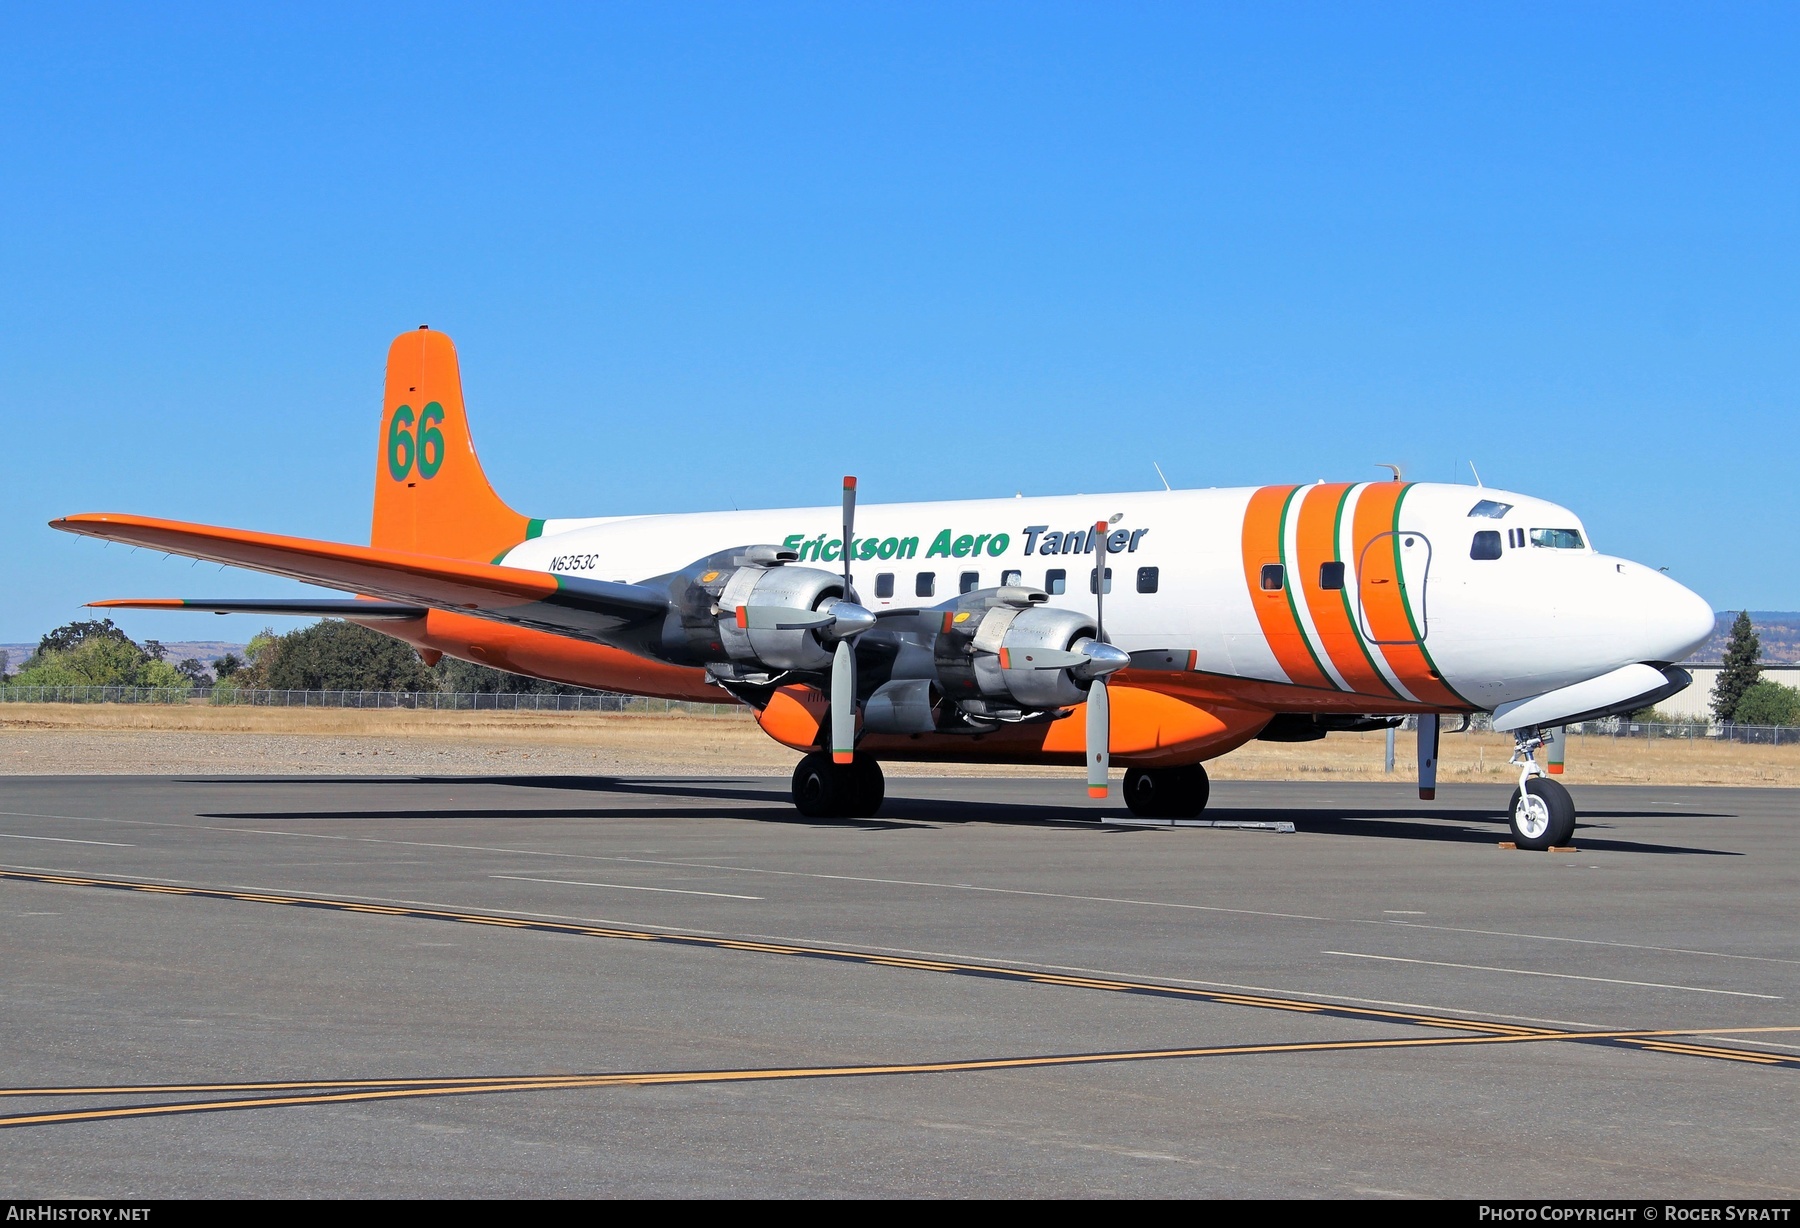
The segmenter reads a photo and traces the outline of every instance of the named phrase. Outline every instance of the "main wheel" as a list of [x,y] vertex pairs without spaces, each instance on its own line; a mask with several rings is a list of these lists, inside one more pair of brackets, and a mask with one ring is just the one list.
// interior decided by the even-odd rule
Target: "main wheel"
[[846,775],[849,786],[849,802],[842,817],[864,818],[873,817],[879,810],[885,798],[885,785],[884,776],[878,762],[871,757],[858,755],[849,769],[833,764]]
[[796,767],[792,779],[792,793],[795,806],[802,816],[810,818],[839,817],[850,797],[848,773],[834,764],[828,754],[815,753],[805,756]]
[[792,782],[794,804],[802,815],[809,818],[871,817],[878,811],[885,797],[885,781],[878,763],[871,758],[858,755],[851,765],[836,764],[828,753],[814,753],[803,758],[794,771]]
[[1139,817],[1192,818],[1203,811],[1209,799],[1210,783],[1203,766],[1196,764],[1174,768],[1158,769],[1128,769],[1122,788],[1128,808]]
[[1526,781],[1523,790],[1515,789],[1509,802],[1508,817],[1515,844],[1521,849],[1540,850],[1569,844],[1577,820],[1574,804],[1566,788],[1558,782],[1541,777],[1532,777]]

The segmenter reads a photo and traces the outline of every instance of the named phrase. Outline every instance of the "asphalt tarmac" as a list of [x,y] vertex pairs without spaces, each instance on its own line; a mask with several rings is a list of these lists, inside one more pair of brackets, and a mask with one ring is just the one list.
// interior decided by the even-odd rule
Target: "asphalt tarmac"
[[783,780],[499,778],[92,778],[0,777],[0,1182],[12,1197],[342,1196],[1126,1196],[1791,1197],[1800,1192],[1800,790],[1580,786],[1576,853],[1502,851],[1504,789],[1450,786],[1426,804],[1401,783],[1216,784],[1211,820],[1293,823],[1295,832],[1108,824],[1076,780],[894,780],[880,819],[813,823],[794,816]]

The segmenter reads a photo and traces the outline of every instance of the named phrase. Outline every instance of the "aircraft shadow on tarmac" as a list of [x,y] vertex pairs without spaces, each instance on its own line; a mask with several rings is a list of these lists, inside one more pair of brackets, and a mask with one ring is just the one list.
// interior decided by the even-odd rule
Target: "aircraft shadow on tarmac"
[[[705,799],[740,805],[665,807],[642,811],[599,807],[518,807],[256,811],[205,814],[203,818],[272,821],[287,819],[533,819],[706,818],[879,831],[973,823],[1040,826],[1051,822],[1106,835],[1139,836],[1175,829],[1111,823],[1090,808],[1033,802],[889,797],[878,817],[866,819],[807,819],[791,810],[784,787],[762,789],[671,780],[552,776],[452,777],[350,777],[333,783],[382,784],[492,785],[665,798]],[[1204,816],[1214,822],[1292,821],[1302,832],[1394,840],[1490,845],[1504,832],[1505,817],[1488,809],[1438,808],[1400,812],[1390,808],[1283,809],[1211,807]],[[1609,810],[1595,812],[1577,828],[1578,847],[1584,850],[1669,855],[1742,856],[1730,850],[1649,843],[1598,836],[1613,825],[1592,821],[1625,818],[1692,818],[1727,817],[1706,812]],[[322,783],[322,777],[301,777],[265,783]]]

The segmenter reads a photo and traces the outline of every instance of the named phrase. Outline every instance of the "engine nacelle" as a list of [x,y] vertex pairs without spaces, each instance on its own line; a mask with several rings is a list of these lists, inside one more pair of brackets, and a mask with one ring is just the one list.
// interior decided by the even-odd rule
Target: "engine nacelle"
[[810,611],[844,596],[843,576],[814,568],[788,566],[797,556],[777,546],[757,545],[712,555],[668,577],[673,607],[663,629],[661,655],[668,659],[696,663],[731,663],[760,671],[821,670],[829,665],[833,656],[814,629],[740,626],[736,612],[742,607],[778,607]]
[[721,589],[717,603],[720,610],[718,625],[722,644],[731,660],[744,664],[765,666],[780,670],[820,670],[831,664],[832,654],[812,628],[763,628],[738,625],[737,610],[741,607],[761,606],[813,610],[845,595],[843,576],[813,568],[785,566],[763,567],[748,565],[736,569]]
[[1005,707],[1027,711],[1056,709],[1085,701],[1089,683],[1075,678],[1069,668],[1036,668],[1032,651],[1077,652],[1097,634],[1093,620],[1077,612],[1043,606],[1047,595],[1033,590],[1000,590],[971,594],[955,609],[933,647],[937,677],[946,694],[972,711]]

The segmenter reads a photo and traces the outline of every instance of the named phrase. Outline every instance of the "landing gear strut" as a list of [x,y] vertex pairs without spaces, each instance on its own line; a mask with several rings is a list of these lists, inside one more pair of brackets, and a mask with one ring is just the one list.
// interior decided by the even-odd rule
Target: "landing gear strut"
[[1209,777],[1201,764],[1161,769],[1129,769],[1125,774],[1123,789],[1125,801],[1134,815],[1147,818],[1192,818],[1201,813],[1207,805],[1210,791]]
[[1520,730],[1515,735],[1515,752],[1510,762],[1521,767],[1520,782],[1509,800],[1508,817],[1515,844],[1521,849],[1540,850],[1567,845],[1572,837],[1576,820],[1575,806],[1566,788],[1559,782],[1552,780],[1534,758],[1534,753],[1546,740],[1541,730]]
[[885,797],[885,781],[879,765],[874,759],[864,755],[857,755],[851,765],[835,764],[829,754],[815,752],[802,759],[791,778],[794,803],[801,815],[810,818],[871,818],[879,809]]

